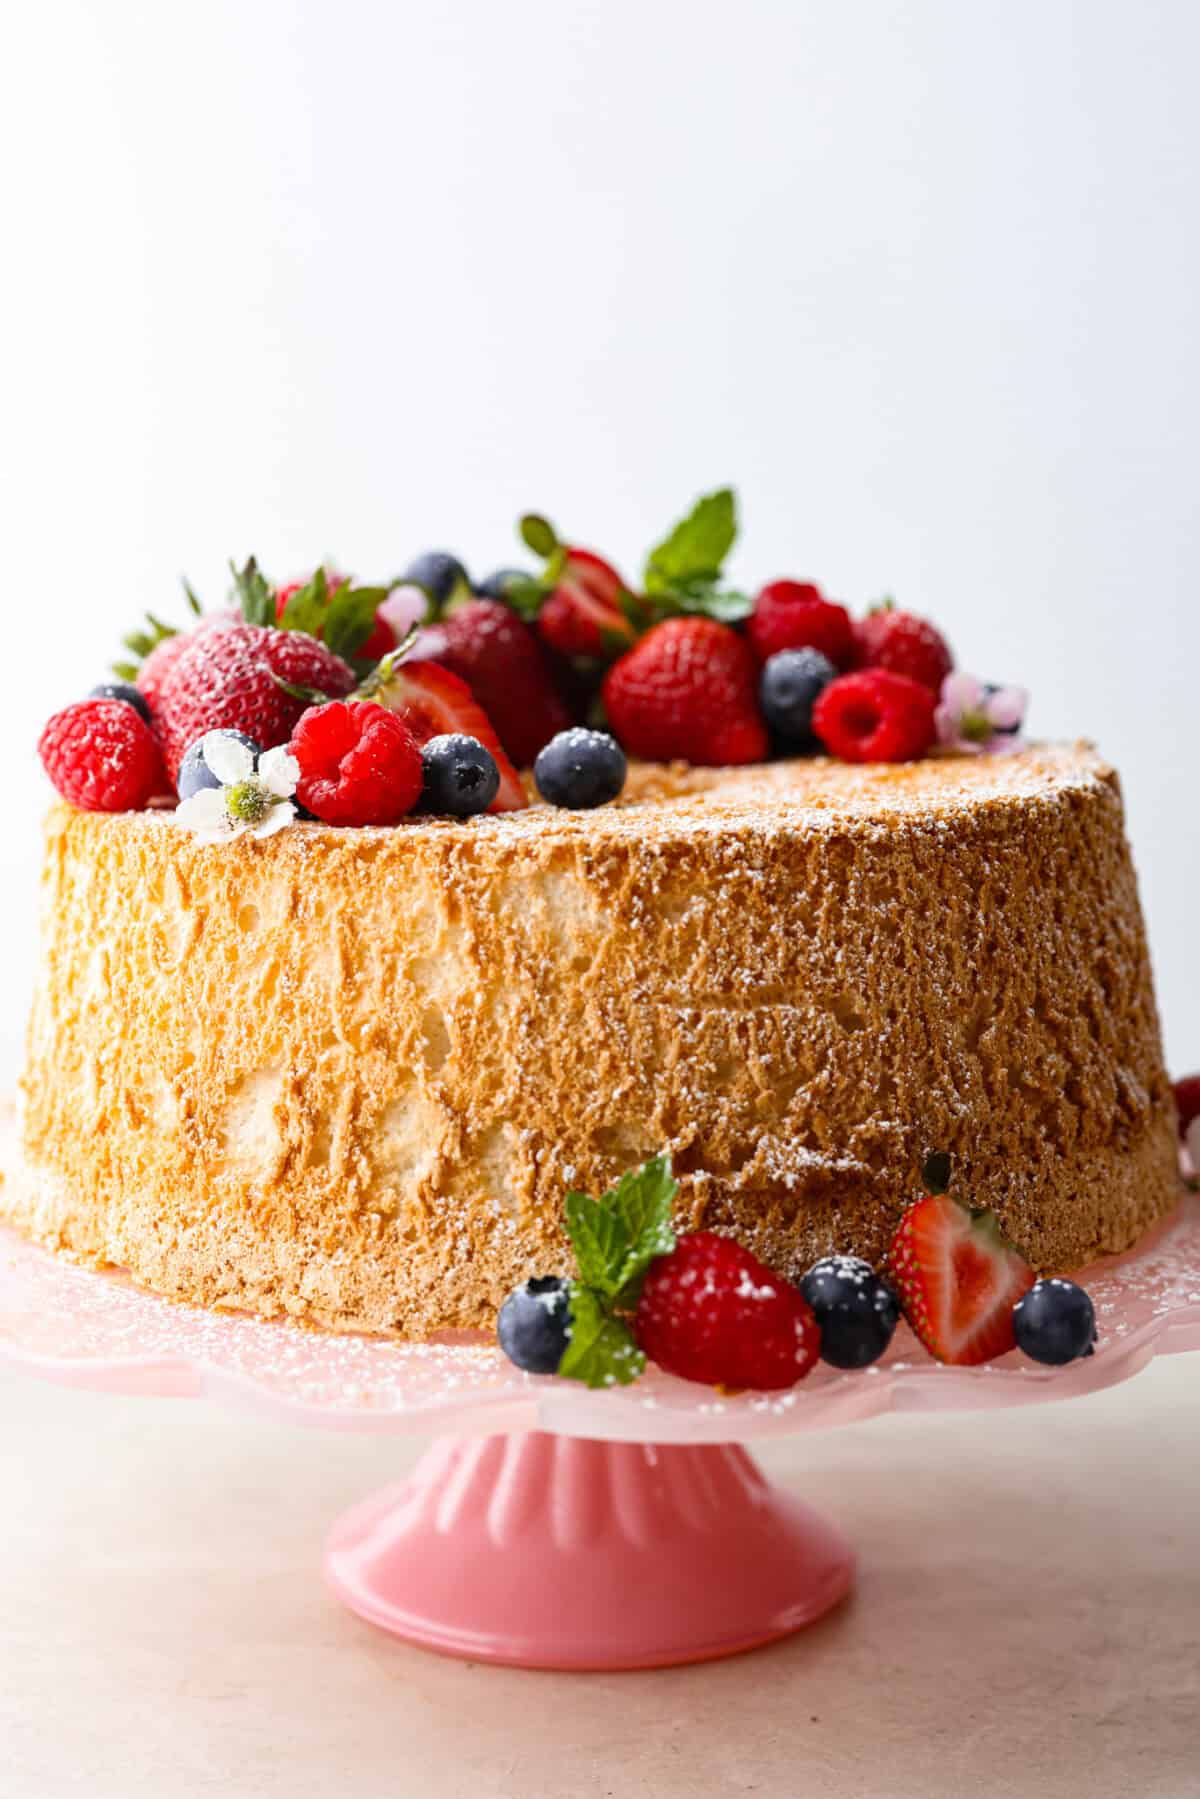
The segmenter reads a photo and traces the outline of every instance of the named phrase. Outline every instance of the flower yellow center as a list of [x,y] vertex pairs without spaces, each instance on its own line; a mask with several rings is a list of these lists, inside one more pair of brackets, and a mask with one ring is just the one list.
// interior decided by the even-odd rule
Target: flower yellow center
[[270,801],[263,784],[252,777],[228,788],[225,795],[226,808],[232,818],[242,823],[255,823],[263,817],[269,808]]

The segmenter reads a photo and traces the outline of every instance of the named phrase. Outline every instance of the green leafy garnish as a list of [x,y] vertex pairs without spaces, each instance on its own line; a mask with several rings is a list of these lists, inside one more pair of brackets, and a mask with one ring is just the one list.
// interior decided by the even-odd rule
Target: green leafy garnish
[[696,580],[715,581],[736,538],[738,529],[735,494],[731,488],[722,488],[698,500],[690,513],[674,527],[663,541],[648,554],[642,583],[648,594],[678,591],[681,585]]
[[643,590],[656,616],[691,615],[707,616],[725,623],[734,623],[748,616],[753,606],[751,597],[722,583],[722,567],[736,539],[738,528],[736,497],[732,488],[722,488],[702,497],[647,558],[643,578]]
[[251,556],[240,571],[232,561],[230,567],[234,583],[234,596],[238,603],[244,619],[249,625],[272,626],[276,621],[276,600],[274,588],[262,573],[255,558]]
[[580,1282],[572,1282],[570,1288],[570,1338],[558,1370],[559,1375],[582,1381],[592,1389],[631,1384],[645,1370],[646,1358],[637,1345],[628,1324],[616,1315],[600,1294]]
[[323,637],[328,648],[346,660],[353,661],[372,631],[379,606],[387,596],[388,589],[381,587],[353,587],[347,582],[334,590],[325,614]]
[[571,1288],[571,1338],[558,1372],[596,1387],[630,1383],[643,1371],[645,1363],[623,1315],[635,1309],[643,1278],[653,1259],[669,1253],[676,1243],[670,1215],[678,1189],[667,1155],[659,1155],[627,1174],[598,1200],[577,1192],[568,1193],[565,1204],[567,1229],[576,1257],[580,1277]]

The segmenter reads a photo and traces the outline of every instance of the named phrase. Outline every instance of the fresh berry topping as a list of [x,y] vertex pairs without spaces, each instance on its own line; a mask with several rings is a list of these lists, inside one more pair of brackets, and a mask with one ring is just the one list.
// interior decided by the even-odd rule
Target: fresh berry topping
[[1181,1140],[1186,1140],[1191,1127],[1195,1120],[1200,1117],[1200,1073],[1179,1079],[1174,1085],[1174,1098],[1177,1111],[1179,1135]]
[[500,783],[499,771],[492,753],[474,737],[454,732],[432,738],[422,747],[423,783],[421,801],[423,810],[456,817],[465,817],[486,811],[495,799]]
[[215,739],[231,739],[246,747],[256,762],[261,752],[260,746],[251,738],[239,731],[226,729],[208,732],[189,746],[181,761],[177,779],[177,789],[180,800],[186,800],[199,791],[218,788],[223,785],[221,778],[213,771],[205,757],[206,747]]
[[927,620],[885,604],[857,623],[855,631],[861,665],[886,669],[914,680],[929,689],[935,698],[940,694],[943,682],[954,666],[953,656],[942,634]]
[[69,706],[50,718],[41,735],[38,747],[43,766],[59,794],[80,810],[107,812],[141,810],[153,799],[165,793],[168,785],[159,744],[146,722],[132,705],[116,699],[88,699]]
[[320,642],[303,632],[248,625],[226,625],[196,631],[165,679],[155,709],[168,769],[174,779],[186,749],[209,729],[230,728],[243,732],[265,749],[284,743],[309,702],[286,692],[280,681],[337,698],[351,692],[355,678],[349,667]]
[[875,1362],[888,1349],[901,1312],[896,1294],[865,1260],[847,1255],[833,1255],[817,1261],[800,1282],[800,1291],[812,1309],[821,1333],[821,1358],[831,1365],[845,1369],[861,1368]]
[[145,698],[153,713],[157,706],[162,689],[173,667],[194,641],[195,631],[186,633],[175,633],[164,638],[150,651],[142,662],[137,674],[137,687]]
[[295,727],[288,748],[301,769],[296,791],[301,804],[317,818],[338,825],[391,825],[409,813],[416,804],[422,785],[422,761],[419,747],[410,729],[393,713],[370,701],[336,701],[306,710]]
[[840,676],[820,693],[812,717],[813,730],[830,754],[850,763],[911,761],[922,757],[933,744],[936,737],[934,698],[929,690],[907,677],[877,668]]
[[614,567],[592,552],[570,547],[561,573],[538,615],[538,629],[545,643],[560,655],[607,661],[634,642],[637,630],[620,605],[625,585]]
[[616,739],[607,733],[578,727],[559,732],[541,751],[534,766],[534,777],[539,793],[549,804],[567,808],[584,809],[596,807],[616,798],[624,786],[627,770],[626,757]]
[[963,1365],[981,1363],[1002,1355],[1014,1347],[1012,1307],[1034,1283],[1033,1271],[1002,1233],[993,1212],[971,1210],[947,1195],[925,1196],[907,1209],[894,1235],[888,1258],[888,1275],[897,1292],[906,1318],[927,1349],[941,1361]]
[[782,650],[769,657],[763,667],[758,688],[761,708],[769,728],[789,744],[808,744],[812,742],[812,713],[817,698],[837,675],[837,668],[821,651],[807,647],[795,650]]
[[509,1360],[527,1373],[552,1374],[557,1371],[571,1335],[570,1283],[557,1277],[536,1277],[527,1281],[510,1295],[501,1308],[497,1319],[497,1331],[500,1347]]
[[680,1237],[673,1252],[652,1263],[642,1286],[634,1327],[639,1346],[661,1367],[688,1380],[733,1388],[767,1390],[789,1388],[807,1374],[819,1356],[820,1338],[813,1312],[797,1289],[776,1275],[733,1240],[706,1230]]
[[530,803],[519,775],[504,751],[491,721],[465,681],[451,670],[434,661],[405,661],[391,667],[385,658],[374,680],[365,684],[369,695],[405,721],[420,745],[439,735],[461,734],[475,738],[493,755],[500,777],[499,791],[488,810],[497,812],[521,809]]
[[852,622],[845,608],[824,598],[815,584],[780,579],[761,588],[746,627],[747,635],[760,664],[783,649],[814,648],[827,657],[840,670],[853,667],[856,653]]
[[495,599],[472,599],[452,609],[435,628],[445,644],[436,657],[465,680],[491,720],[507,755],[518,768],[531,765],[543,745],[570,723],[569,714],[551,678],[547,656],[535,633],[510,607]]
[[421,587],[438,606],[444,606],[458,595],[470,594],[470,583],[464,565],[455,557],[446,551],[431,551],[418,556],[406,569],[400,580]]
[[527,571],[513,568],[501,568],[474,584],[474,593],[479,597],[504,601],[512,588],[521,587],[528,583],[532,578]]
[[151,711],[146,697],[136,686],[124,681],[103,682],[93,687],[88,694],[88,699],[107,699],[121,702],[133,706],[147,725],[151,724]]
[[709,618],[688,617],[667,620],[657,625],[615,664],[604,680],[603,698],[612,729],[628,754],[652,760],[682,759],[705,767],[765,761],[768,751],[767,733],[758,710],[756,668],[744,640],[731,628]]
[[1032,1359],[1048,1365],[1060,1366],[1093,1353],[1097,1335],[1093,1302],[1086,1291],[1071,1281],[1059,1278],[1037,1280],[1013,1308],[1013,1327],[1017,1346]]

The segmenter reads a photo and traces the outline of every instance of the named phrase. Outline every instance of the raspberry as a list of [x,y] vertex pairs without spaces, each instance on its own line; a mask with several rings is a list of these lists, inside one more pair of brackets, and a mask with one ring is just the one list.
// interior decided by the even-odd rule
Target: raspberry
[[616,662],[604,680],[603,697],[611,728],[626,752],[645,759],[666,761],[680,758],[702,767],[764,762],[770,745],[758,706],[756,668],[745,642],[728,626],[704,617],[682,617],[659,623]]
[[698,1231],[681,1237],[672,1253],[655,1261],[644,1280],[634,1328],[639,1347],[661,1367],[684,1378],[711,1385],[767,1390],[791,1387],[808,1373],[820,1353],[820,1334],[813,1312],[797,1289],[773,1273],[735,1241],[712,1232]]
[[284,743],[309,702],[288,694],[273,677],[338,698],[352,691],[356,681],[350,667],[318,641],[304,632],[228,623],[195,631],[162,684],[155,710],[168,770],[174,780],[186,749],[210,729],[231,729],[244,733],[265,750]]
[[885,605],[857,623],[855,630],[861,666],[883,668],[917,681],[938,697],[945,679],[955,666],[953,656],[942,634],[928,620]]
[[58,793],[81,810],[111,812],[144,809],[153,798],[169,790],[159,743],[134,707],[120,700],[100,699],[74,703],[53,716],[42,731],[38,749],[44,767]]
[[840,676],[826,687],[817,700],[812,717],[813,731],[832,755],[850,763],[911,761],[922,757],[936,740],[935,703],[929,690],[909,678],[878,668]]
[[856,650],[853,624],[845,608],[824,598],[814,584],[780,579],[765,586],[756,599],[753,613],[747,623],[746,634],[761,665],[780,650],[810,647],[820,651],[838,668],[844,670],[855,666]]
[[421,792],[423,776],[421,752],[414,734],[396,715],[373,702],[335,702],[309,709],[297,723],[288,747],[301,769],[296,795],[302,805],[326,823],[346,825],[392,825],[411,811]]

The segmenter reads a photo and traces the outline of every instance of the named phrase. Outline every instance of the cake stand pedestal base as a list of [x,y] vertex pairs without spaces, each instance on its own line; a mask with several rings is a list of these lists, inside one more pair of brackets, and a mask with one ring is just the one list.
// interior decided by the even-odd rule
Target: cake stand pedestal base
[[351,1610],[374,1625],[426,1648],[474,1660],[553,1669],[632,1669],[725,1657],[791,1633],[819,1618],[848,1592],[854,1579],[854,1554],[838,1529],[798,1501],[772,1488],[741,1447],[603,1442],[532,1431],[514,1435],[439,1438],[406,1482],[372,1497],[341,1517],[326,1547],[325,1570],[334,1591]]

